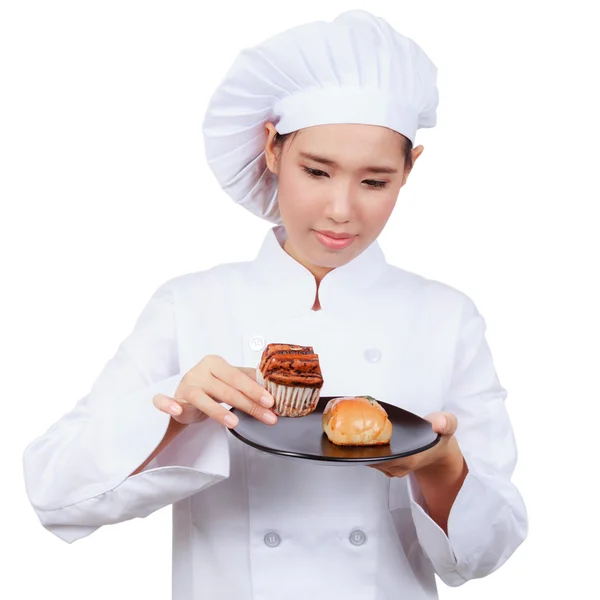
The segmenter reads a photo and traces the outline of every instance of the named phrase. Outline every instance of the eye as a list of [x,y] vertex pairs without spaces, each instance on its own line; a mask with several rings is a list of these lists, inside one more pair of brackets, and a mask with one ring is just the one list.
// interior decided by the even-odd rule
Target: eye
[[314,169],[307,167],[302,167],[305,172],[311,177],[320,178],[324,176],[329,176],[324,172],[320,170]]
[[384,181],[372,180],[365,180],[364,183],[365,183],[370,187],[376,188],[379,189],[385,188],[387,184],[388,183]]
[[[316,178],[329,177],[329,175],[324,171],[303,166],[302,169],[311,177]],[[375,180],[366,180],[362,183],[366,183],[368,187],[376,189],[382,189],[387,186],[387,182],[383,181]]]

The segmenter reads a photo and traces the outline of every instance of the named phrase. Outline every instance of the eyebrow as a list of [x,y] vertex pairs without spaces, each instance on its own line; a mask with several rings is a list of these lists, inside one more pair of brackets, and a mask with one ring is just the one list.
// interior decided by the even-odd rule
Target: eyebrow
[[[306,159],[332,167],[339,167],[339,165],[334,161],[325,157],[316,154],[300,151],[300,156]],[[381,174],[394,174],[398,172],[398,169],[392,167],[382,166],[368,166],[364,167],[364,171]]]

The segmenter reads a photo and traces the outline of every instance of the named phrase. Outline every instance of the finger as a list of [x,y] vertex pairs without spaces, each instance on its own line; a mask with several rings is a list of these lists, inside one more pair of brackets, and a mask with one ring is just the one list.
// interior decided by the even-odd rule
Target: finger
[[153,399],[154,406],[163,412],[171,415],[177,422],[184,424],[189,424],[200,421],[208,416],[197,409],[197,408],[183,399],[178,399],[172,398],[163,394],[157,394]]
[[252,379],[253,381],[257,381],[256,380],[257,369],[253,368],[245,367],[241,367],[237,366],[235,368],[241,371],[246,375]]
[[458,418],[454,414],[449,412],[445,412],[445,414],[447,421],[446,427],[444,433],[446,435],[452,435],[456,432],[458,425]]
[[453,435],[456,430],[458,423],[457,417],[453,413],[447,412],[435,412],[430,414],[425,418],[432,423],[432,427],[433,431],[442,435]]
[[275,403],[275,401],[271,393],[265,388],[257,382],[257,375],[258,369],[254,368],[242,367],[234,367],[259,385],[260,393],[259,403],[267,408],[271,408]]
[[[232,388],[238,391],[251,400],[267,408],[273,407],[275,401],[271,394],[261,385],[256,380],[256,369],[242,368],[242,370],[232,366],[224,360],[220,361],[215,361],[211,366],[211,372],[214,377],[229,385]],[[225,399],[219,398],[221,400],[233,405]]]
[[199,386],[195,386],[186,391],[186,400],[200,411],[209,417],[217,421],[226,427],[233,428],[239,423],[239,419],[226,408],[212,398],[203,390]]
[[[219,379],[213,378],[207,383],[205,389],[206,393],[211,397],[220,401],[224,402],[245,412],[254,418],[259,420],[267,424],[272,425],[277,422],[277,417],[273,412],[247,396],[238,389],[232,387]],[[240,373],[243,377],[247,378],[247,376]]]
[[155,407],[161,411],[174,416],[179,416],[183,411],[182,406],[174,399],[166,395],[162,394],[158,394],[153,397],[153,403]]

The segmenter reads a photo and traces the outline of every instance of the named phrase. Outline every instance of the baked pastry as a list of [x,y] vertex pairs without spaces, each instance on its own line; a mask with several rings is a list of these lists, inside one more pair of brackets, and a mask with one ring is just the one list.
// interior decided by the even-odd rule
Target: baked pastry
[[392,434],[392,424],[384,408],[371,396],[333,398],[327,403],[322,416],[322,427],[329,440],[336,445],[359,446],[384,445],[390,442]]
[[274,344],[268,344],[263,352],[257,373],[257,381],[269,391],[275,400],[273,412],[279,416],[296,417],[304,416],[314,411],[318,403],[323,382],[318,355],[313,352],[313,347],[287,344]]

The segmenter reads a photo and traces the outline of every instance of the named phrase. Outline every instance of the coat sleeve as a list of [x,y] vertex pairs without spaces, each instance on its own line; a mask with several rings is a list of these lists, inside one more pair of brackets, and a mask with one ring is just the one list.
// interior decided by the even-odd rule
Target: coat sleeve
[[429,516],[414,473],[407,477],[410,508],[419,543],[430,560],[437,574],[447,585],[458,586],[471,579],[484,577],[499,568],[525,539],[528,527],[526,510],[520,494],[510,480],[516,464],[517,452],[513,432],[505,406],[506,392],[499,382],[485,335],[485,322],[470,299],[465,297],[456,351],[453,377],[443,410],[454,413],[458,419],[456,437],[468,467],[468,473],[450,511],[448,522],[448,536]]
[[51,532],[68,543],[89,535],[102,526],[149,515],[160,508],[178,501],[228,477],[229,462],[226,430],[213,420],[189,426],[160,454],[160,467],[156,459],[137,475],[130,476],[158,446],[167,429],[170,416],[157,410],[152,403],[155,394],[162,393],[173,396],[184,374],[179,371],[173,294],[167,282],[154,293],[138,318],[132,331],[109,360],[85,397],[79,400],[72,410],[26,447],[23,458],[25,486],[29,500],[42,525]]

